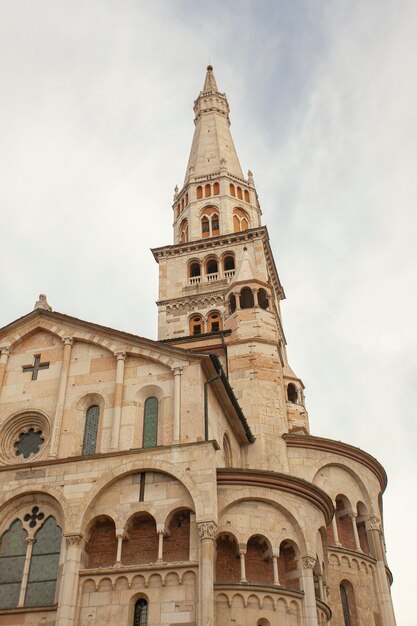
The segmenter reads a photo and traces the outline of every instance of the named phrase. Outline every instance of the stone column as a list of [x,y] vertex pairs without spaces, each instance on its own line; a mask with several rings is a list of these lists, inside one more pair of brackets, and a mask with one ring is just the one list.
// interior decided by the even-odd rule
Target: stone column
[[116,530],[117,546],[116,561],[114,565],[114,567],[121,567],[122,565],[122,547],[124,536],[124,532],[121,530]]
[[323,578],[322,574],[319,574],[318,577],[319,592],[320,598],[322,601],[326,602],[326,598],[324,588],[323,582]]
[[174,367],[172,369],[174,376],[174,416],[173,443],[180,443],[180,434],[181,412],[181,376],[183,371],[183,367]]
[[246,549],[246,545],[242,546],[239,546],[240,564],[240,583],[246,583],[248,582],[246,578],[246,566],[245,561]]
[[279,579],[278,560],[278,555],[274,553],[273,553],[272,557],[273,569],[274,585],[279,587],[280,583]]
[[240,302],[240,292],[233,292],[233,293],[235,296],[236,306],[236,310],[240,310],[241,309]]
[[114,399],[113,420],[111,442],[111,451],[117,451],[119,448],[120,424],[121,420],[121,412],[123,395],[124,371],[126,356],[126,352],[120,352],[116,354],[117,361],[116,368],[116,377]]
[[394,613],[391,595],[385,567],[384,552],[381,535],[380,521],[377,517],[371,516],[367,523],[367,528],[375,556],[377,560],[376,569],[376,583],[378,600],[381,611],[382,626],[395,626],[396,623]]
[[78,574],[80,566],[82,539],[81,535],[66,535],[66,550],[63,574],[61,581],[56,626],[74,626],[76,616],[78,585]]
[[26,540],[27,545],[24,565],[23,569],[22,578],[19,597],[17,607],[23,607],[24,605],[28,579],[30,563],[33,547],[35,541],[34,537],[27,537]]
[[157,562],[163,563],[163,545],[164,535],[165,533],[163,529],[159,529],[158,531],[157,529],[158,539],[158,553]]
[[5,346],[1,346],[3,347],[0,347],[0,394],[2,388],[7,362],[11,351],[9,347]]
[[61,431],[63,416],[67,384],[73,341],[73,337],[65,337],[63,340],[64,344],[63,355],[59,384],[57,402],[56,406],[54,422],[51,437],[51,442],[49,456],[52,457],[56,457],[58,452],[60,435]]
[[200,539],[199,568],[199,626],[213,626],[214,622],[214,542],[217,525],[210,520],[209,522],[202,522],[198,523],[198,527]]
[[337,525],[336,517],[336,513],[335,513],[332,519],[332,527],[334,538],[335,545],[340,546],[341,544],[339,540],[338,530]]
[[356,523],[356,515],[352,513],[350,516],[352,524],[353,531],[355,544],[356,550],[361,552],[362,550],[360,543],[360,541]]
[[306,555],[301,558],[302,564],[302,577],[304,594],[304,598],[302,607],[303,617],[303,624],[306,626],[318,626],[316,602],[313,571],[316,562],[316,558]]

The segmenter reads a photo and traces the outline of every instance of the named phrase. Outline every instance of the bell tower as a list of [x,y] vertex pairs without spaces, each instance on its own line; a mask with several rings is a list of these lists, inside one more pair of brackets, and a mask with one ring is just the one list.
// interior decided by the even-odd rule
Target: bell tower
[[253,468],[288,471],[286,448],[282,435],[289,432],[309,433],[308,417],[304,404],[303,384],[288,365],[285,338],[281,319],[280,302],[285,296],[276,268],[266,227],[261,224],[262,213],[251,171],[244,177],[230,131],[229,105],[226,95],[218,90],[212,66],[208,65],[203,89],[194,103],[195,130],[182,190],[175,188],[173,207],[174,244],[154,249],[153,253],[159,265],[159,289],[158,312],[159,340],[175,346],[197,351],[208,351],[217,355],[256,438],[256,443],[248,448],[248,462]]

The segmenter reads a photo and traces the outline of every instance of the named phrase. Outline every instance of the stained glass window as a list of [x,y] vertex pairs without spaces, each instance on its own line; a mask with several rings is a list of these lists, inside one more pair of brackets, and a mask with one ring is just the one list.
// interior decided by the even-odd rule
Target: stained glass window
[[82,452],[83,455],[91,455],[96,453],[97,435],[98,431],[99,417],[100,410],[98,405],[93,405],[88,408],[86,415],[84,435],[83,445]]
[[52,606],[54,602],[61,544],[61,530],[57,525],[54,517],[49,517],[35,535],[35,540],[32,553],[25,599],[25,606],[29,607],[40,606]]
[[140,599],[136,602],[135,607],[134,618],[134,622],[133,626],[147,626],[148,620],[147,621],[148,613],[148,605],[147,601],[143,599]]
[[41,430],[36,430],[33,428],[29,428],[28,432],[22,432],[19,436],[18,441],[13,444],[16,449],[15,455],[17,456],[23,455],[26,460],[31,454],[36,454],[39,450],[44,441]]
[[150,397],[145,400],[144,415],[143,442],[143,448],[150,447],[155,447],[157,444],[158,418],[158,401],[156,397]]
[[27,534],[22,525],[21,520],[15,520],[11,525],[8,531],[4,533],[0,540],[0,609],[5,609],[17,607],[20,591],[23,571],[27,546],[26,541]]

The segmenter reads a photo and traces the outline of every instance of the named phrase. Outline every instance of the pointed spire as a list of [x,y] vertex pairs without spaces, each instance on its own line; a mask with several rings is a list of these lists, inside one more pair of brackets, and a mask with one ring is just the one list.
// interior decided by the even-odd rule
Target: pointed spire
[[213,67],[210,65],[207,66],[207,71],[204,85],[203,89],[203,93],[211,92],[216,91],[214,92],[218,92],[218,90],[216,82],[213,71]]
[[253,280],[255,277],[249,253],[246,245],[243,250],[243,256],[240,264],[234,277],[233,282],[247,282]]

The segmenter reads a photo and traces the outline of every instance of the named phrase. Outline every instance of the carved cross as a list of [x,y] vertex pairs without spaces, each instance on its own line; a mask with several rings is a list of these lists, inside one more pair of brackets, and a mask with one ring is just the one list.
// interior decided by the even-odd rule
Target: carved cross
[[28,372],[32,372],[32,376],[31,380],[37,380],[39,370],[45,369],[49,369],[50,362],[41,363],[41,356],[39,353],[38,355],[34,355],[34,363],[31,367],[31,365],[24,366],[23,365],[22,370],[24,373]]

